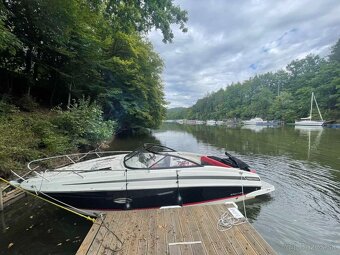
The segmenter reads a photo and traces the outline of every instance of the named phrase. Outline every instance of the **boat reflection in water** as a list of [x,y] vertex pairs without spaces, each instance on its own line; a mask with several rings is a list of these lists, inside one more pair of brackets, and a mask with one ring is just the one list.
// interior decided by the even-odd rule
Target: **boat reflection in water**
[[263,131],[263,130],[268,128],[268,126],[252,125],[245,125],[240,128],[242,129],[250,130],[256,133],[259,132]]
[[[308,148],[307,159],[310,159],[311,151],[312,150],[316,150],[318,145],[320,144],[321,137],[324,130],[325,129],[321,126],[295,126],[294,129],[299,131],[300,134],[308,137]],[[315,134],[315,138],[313,140],[312,138],[312,134]]]

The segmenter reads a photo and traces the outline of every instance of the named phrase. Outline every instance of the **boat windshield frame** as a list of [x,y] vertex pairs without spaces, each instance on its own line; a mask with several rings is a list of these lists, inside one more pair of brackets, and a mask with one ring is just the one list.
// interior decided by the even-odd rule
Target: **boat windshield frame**
[[[178,152],[171,148],[162,145],[156,144],[147,143],[142,146],[131,152],[125,156],[123,162],[125,167],[131,169],[168,169],[175,168],[194,167],[198,167],[203,166],[187,158],[178,155],[172,154]],[[166,161],[166,159],[170,160],[177,161],[178,165],[172,165],[168,162],[167,166],[159,164],[163,161]],[[138,157],[138,160],[135,161],[136,166],[133,166],[133,158]],[[149,157],[145,157],[145,153],[149,155]],[[138,163],[141,166],[137,166]],[[132,164],[129,162],[132,161]]]

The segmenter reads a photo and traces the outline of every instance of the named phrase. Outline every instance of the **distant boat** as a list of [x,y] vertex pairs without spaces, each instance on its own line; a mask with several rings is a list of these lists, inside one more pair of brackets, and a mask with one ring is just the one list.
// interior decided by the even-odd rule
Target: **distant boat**
[[214,120],[207,120],[206,123],[206,125],[212,126],[216,125],[216,121]]
[[243,121],[243,124],[246,125],[262,125],[267,123],[267,121],[265,121],[261,118],[257,117],[253,118],[252,119]]
[[201,120],[196,120],[196,124],[199,125],[205,124],[205,122]]
[[[295,121],[295,125],[298,126],[324,126],[322,125],[326,122],[323,119],[320,111],[315,97],[313,92],[312,91],[311,102],[310,110],[310,114],[309,116],[305,118],[301,118],[301,120],[297,121]],[[314,99],[319,115],[321,120],[312,120],[313,102]]]

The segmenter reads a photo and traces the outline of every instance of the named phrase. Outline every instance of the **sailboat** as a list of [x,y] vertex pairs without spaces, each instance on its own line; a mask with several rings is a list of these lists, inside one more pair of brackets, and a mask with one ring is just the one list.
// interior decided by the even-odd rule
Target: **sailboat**
[[[317,103],[316,99],[314,95],[314,92],[312,92],[311,100],[310,113],[309,117],[304,118],[300,118],[302,119],[298,121],[295,121],[295,125],[298,126],[324,126],[322,125],[326,122],[323,119]],[[312,120],[312,119],[313,101],[314,99],[319,115],[321,120]]]

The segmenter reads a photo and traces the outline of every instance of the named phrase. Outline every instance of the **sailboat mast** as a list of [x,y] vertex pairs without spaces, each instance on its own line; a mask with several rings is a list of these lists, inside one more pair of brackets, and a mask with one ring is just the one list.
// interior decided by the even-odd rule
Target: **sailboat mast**
[[312,92],[311,100],[311,104],[310,111],[309,119],[312,120],[312,112],[313,102],[314,92]]
[[313,95],[315,103],[316,103],[317,109],[320,117],[323,122],[323,119],[320,111],[315,97],[313,92],[312,96]]

